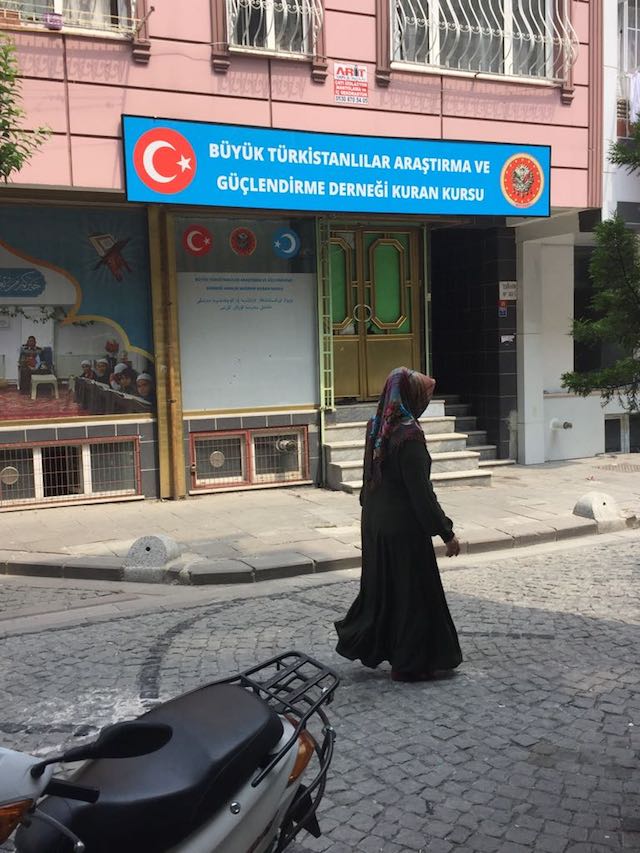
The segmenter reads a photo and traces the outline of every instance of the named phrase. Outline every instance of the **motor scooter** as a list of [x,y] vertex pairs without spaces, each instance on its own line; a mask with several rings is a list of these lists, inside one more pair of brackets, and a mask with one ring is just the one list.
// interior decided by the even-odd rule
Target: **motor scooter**
[[[134,720],[105,727],[95,741],[44,759],[0,747],[0,844],[17,829],[14,841],[18,853],[237,853],[281,853],[303,829],[319,838],[320,832],[316,812],[323,795],[336,735],[323,709],[332,699],[339,680],[333,671],[304,654],[291,650],[223,680],[206,685],[161,704]],[[68,778],[55,778],[53,764],[83,762]]]

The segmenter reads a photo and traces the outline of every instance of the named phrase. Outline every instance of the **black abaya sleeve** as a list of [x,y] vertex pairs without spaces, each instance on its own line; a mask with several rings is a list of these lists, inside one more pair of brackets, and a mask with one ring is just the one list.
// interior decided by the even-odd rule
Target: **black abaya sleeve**
[[410,497],[411,502],[419,521],[427,536],[439,535],[445,543],[453,538],[453,523],[445,514],[437,499],[430,479],[431,459],[425,444],[416,440],[408,440],[398,450],[401,475]]

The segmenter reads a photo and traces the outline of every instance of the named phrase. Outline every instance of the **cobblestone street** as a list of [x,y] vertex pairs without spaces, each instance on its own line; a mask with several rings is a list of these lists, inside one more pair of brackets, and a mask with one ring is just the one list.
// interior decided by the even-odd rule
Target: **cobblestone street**
[[[497,558],[494,554],[455,566],[447,562],[443,580],[466,660],[456,675],[442,681],[411,685],[391,683],[387,667],[373,672],[339,658],[334,651],[333,620],[342,615],[357,591],[357,572],[293,583],[285,580],[247,598],[239,586],[229,600],[98,621],[77,627],[42,629],[25,620],[24,631],[2,639],[3,690],[0,699],[0,736],[4,745],[30,750],[55,748],[114,720],[139,713],[157,701],[290,648],[303,650],[336,668],[343,680],[329,713],[337,731],[336,753],[319,819],[324,834],[318,842],[305,835],[291,852],[363,853],[419,851],[470,853],[593,853],[616,850],[640,851],[640,557],[640,535],[629,531],[614,540]],[[55,602],[55,596],[35,581],[28,587],[0,585],[0,611]],[[60,582],[60,605],[65,607],[96,595],[89,583]]]

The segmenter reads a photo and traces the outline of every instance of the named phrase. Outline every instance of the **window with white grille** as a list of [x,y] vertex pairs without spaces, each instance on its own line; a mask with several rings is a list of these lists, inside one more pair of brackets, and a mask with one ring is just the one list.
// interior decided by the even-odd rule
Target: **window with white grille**
[[320,26],[322,22],[322,0],[227,0],[227,17],[229,47],[293,55],[309,56],[314,53]]
[[640,106],[635,97],[632,109],[631,96],[632,82],[637,86],[637,76],[640,72],[640,0],[618,0],[618,73],[617,102],[618,136],[625,137],[630,136],[630,124],[638,120],[638,113]]
[[137,25],[135,17],[135,0],[0,0],[0,22],[4,18],[10,21],[13,15],[17,21],[27,24],[39,24],[53,30],[70,28],[74,29],[121,33],[130,35],[135,32]]
[[569,71],[577,56],[577,39],[569,18],[569,0],[440,0],[392,0],[392,59],[396,62],[466,72],[494,74],[562,82],[568,78]]
[[307,431],[305,427],[294,427],[286,429],[261,429],[230,432],[191,434],[192,481],[194,489],[203,489],[272,484],[305,481],[308,477]]
[[34,503],[43,504],[65,500],[87,499],[93,497],[116,497],[140,494],[139,457],[138,438],[125,440],[59,443],[51,443],[30,447],[0,446],[0,507]]

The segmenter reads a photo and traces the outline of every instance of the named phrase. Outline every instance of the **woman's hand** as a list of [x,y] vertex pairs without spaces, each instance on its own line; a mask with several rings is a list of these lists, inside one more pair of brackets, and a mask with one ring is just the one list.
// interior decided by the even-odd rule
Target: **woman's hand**
[[449,557],[458,556],[460,552],[460,545],[459,541],[455,535],[446,544],[446,556]]

